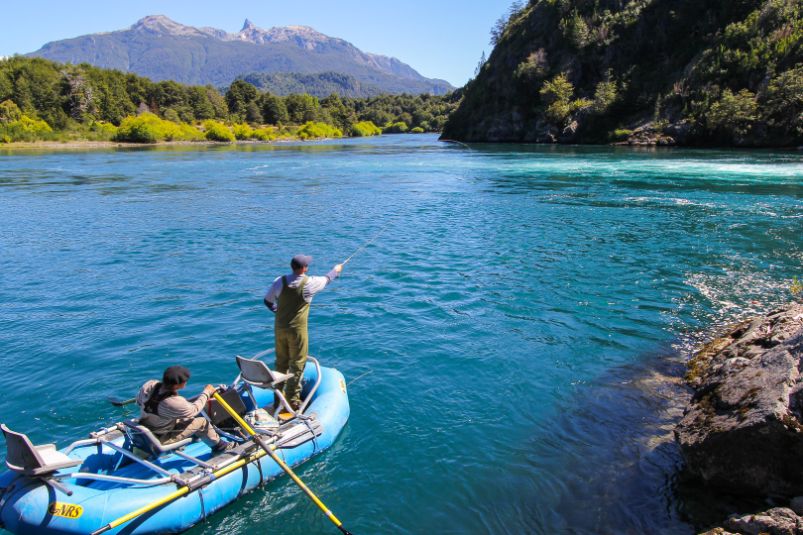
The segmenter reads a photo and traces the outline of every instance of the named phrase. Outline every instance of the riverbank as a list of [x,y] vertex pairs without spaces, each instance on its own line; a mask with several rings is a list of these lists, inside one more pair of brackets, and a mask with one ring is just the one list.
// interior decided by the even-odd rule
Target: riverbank
[[230,142],[206,141],[160,141],[153,143],[137,143],[133,142],[76,140],[64,141],[50,141],[16,142],[4,144],[0,144],[0,151],[19,150],[44,150],[48,151],[65,150],[107,149],[161,147],[222,146],[273,145],[279,144],[320,141],[336,138],[302,139],[279,139],[268,141],[245,140]]
[[[803,326],[803,304],[795,303],[761,316],[741,322],[703,347],[689,363],[686,379],[694,394],[675,432],[685,463],[683,474],[686,479],[698,481],[708,492],[707,500],[734,503],[734,497],[741,503],[718,520],[698,519],[696,525],[717,522],[730,532],[747,533],[794,534],[803,530],[803,472],[799,460],[803,452]],[[708,533],[728,533],[719,528]],[[725,510],[727,506],[719,505],[716,509]]]

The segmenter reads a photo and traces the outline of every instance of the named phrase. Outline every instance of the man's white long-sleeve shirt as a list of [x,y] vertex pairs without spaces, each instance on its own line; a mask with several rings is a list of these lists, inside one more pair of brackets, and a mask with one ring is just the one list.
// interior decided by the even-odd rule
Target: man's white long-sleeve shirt
[[[301,283],[303,277],[307,278],[303,291],[303,297],[306,302],[310,303],[314,295],[321,291],[340,274],[334,269],[333,269],[324,276],[299,275],[292,273],[286,276],[287,284],[289,288],[297,288]],[[282,276],[278,276],[275,280],[267,292],[264,299],[267,304],[273,305],[272,310],[275,310],[276,304],[279,296],[283,288]]]

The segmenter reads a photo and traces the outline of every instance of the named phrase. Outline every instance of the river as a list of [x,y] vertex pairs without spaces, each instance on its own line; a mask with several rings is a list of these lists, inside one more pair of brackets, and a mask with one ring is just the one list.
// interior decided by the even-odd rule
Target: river
[[[294,144],[180,147],[79,151],[0,151],[0,362],[5,389],[0,419],[39,443],[55,441],[61,446],[99,426],[133,414],[106,404],[106,396],[131,397],[140,384],[176,362],[194,371],[188,392],[235,378],[235,354],[251,355],[272,345],[272,318],[261,302],[265,289],[299,251],[314,256],[311,273],[323,274],[381,231],[379,237],[357,253],[334,284],[314,299],[311,316],[311,353],[350,379],[351,420],[334,447],[298,470],[300,475],[355,534],[490,533],[692,533],[683,502],[674,493],[679,456],[671,434],[688,394],[679,380],[692,349],[723,325],[788,301],[791,278],[803,276],[803,154],[796,152],[446,144],[426,134]],[[335,529],[286,477],[224,509],[190,533],[332,533]]]

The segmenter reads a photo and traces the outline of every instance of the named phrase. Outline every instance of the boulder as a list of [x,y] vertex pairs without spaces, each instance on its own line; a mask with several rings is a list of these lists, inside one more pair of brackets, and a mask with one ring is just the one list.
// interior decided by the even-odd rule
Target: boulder
[[725,522],[725,528],[746,535],[758,535],[762,534],[777,535],[800,535],[803,531],[803,519],[790,509],[782,507],[777,507],[757,514],[751,514],[740,516],[732,516]]
[[686,472],[703,480],[707,485],[734,494],[761,497],[791,497],[803,494],[803,383],[801,372],[803,352],[803,305],[796,304],[761,317],[741,323],[724,336],[707,344],[690,362],[687,380],[696,391],[675,432],[685,463]]

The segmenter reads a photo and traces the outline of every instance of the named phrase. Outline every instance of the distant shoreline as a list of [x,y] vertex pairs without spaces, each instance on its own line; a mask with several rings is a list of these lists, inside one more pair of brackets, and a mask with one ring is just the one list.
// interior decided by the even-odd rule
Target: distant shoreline
[[203,141],[161,141],[153,143],[140,143],[132,142],[79,140],[65,141],[44,141],[24,142],[0,143],[0,151],[10,149],[34,150],[39,149],[53,149],[68,150],[104,148],[141,148],[167,146],[221,146],[244,145],[271,145],[296,142],[320,141],[326,139],[337,139],[335,138],[321,138],[313,140],[302,140],[298,139],[286,140],[259,141],[253,140],[240,140],[233,142]]

